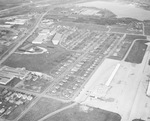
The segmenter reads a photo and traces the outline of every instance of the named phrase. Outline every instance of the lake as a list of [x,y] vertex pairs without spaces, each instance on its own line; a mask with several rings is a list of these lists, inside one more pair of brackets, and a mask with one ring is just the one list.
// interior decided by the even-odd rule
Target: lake
[[116,14],[118,18],[124,17],[128,17],[133,18],[140,20],[150,20],[150,11],[145,10],[141,8],[137,7],[136,6],[132,4],[128,4],[119,2],[111,1],[113,2],[96,1],[92,1],[94,2],[87,2],[78,4],[76,4],[80,6],[93,7],[106,9],[111,11],[115,14]]

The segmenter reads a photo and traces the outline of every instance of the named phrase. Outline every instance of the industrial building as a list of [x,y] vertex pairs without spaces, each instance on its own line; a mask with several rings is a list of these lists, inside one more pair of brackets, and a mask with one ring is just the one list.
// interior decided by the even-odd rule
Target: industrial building
[[58,45],[59,41],[60,42],[62,35],[60,33],[56,33],[53,39],[52,38],[52,42],[54,45]]
[[41,44],[45,41],[47,41],[47,35],[39,34],[37,38],[31,42],[34,44]]
[[28,71],[23,68],[14,68],[5,66],[1,68],[0,71],[0,84],[6,85],[8,83],[14,78],[16,77],[22,79],[30,72]]
[[4,24],[2,25],[0,25],[0,28],[11,28],[12,26],[13,25]]
[[26,23],[27,19],[16,19],[13,21],[8,21],[4,23],[14,25],[16,24],[19,25],[24,25]]
[[41,44],[46,41],[47,41],[47,38],[50,33],[51,32],[47,29],[43,29],[39,34],[36,39],[31,42],[34,44]]

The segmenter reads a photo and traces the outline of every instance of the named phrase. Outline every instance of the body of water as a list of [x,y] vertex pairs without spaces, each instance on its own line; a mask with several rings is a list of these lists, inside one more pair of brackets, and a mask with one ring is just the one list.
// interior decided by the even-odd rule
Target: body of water
[[141,8],[139,8],[132,4],[129,4],[117,2],[112,1],[114,2],[95,1],[92,2],[88,2],[77,4],[80,6],[93,7],[105,9],[112,11],[113,13],[117,15],[117,17],[121,18],[122,17],[127,17],[134,18],[140,20],[150,20],[150,11],[145,10]]

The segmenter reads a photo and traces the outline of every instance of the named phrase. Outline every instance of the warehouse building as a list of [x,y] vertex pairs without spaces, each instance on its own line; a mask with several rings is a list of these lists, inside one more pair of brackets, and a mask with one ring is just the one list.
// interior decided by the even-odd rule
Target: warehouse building
[[60,33],[56,33],[53,39],[52,38],[52,42],[54,45],[58,45],[61,39],[62,35]]

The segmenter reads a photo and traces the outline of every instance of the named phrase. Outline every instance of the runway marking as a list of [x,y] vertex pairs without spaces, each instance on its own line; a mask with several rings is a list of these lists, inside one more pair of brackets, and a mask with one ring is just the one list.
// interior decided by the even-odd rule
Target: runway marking
[[107,86],[109,86],[111,83],[119,68],[120,68],[120,64],[117,64],[114,70],[108,80],[105,84]]

